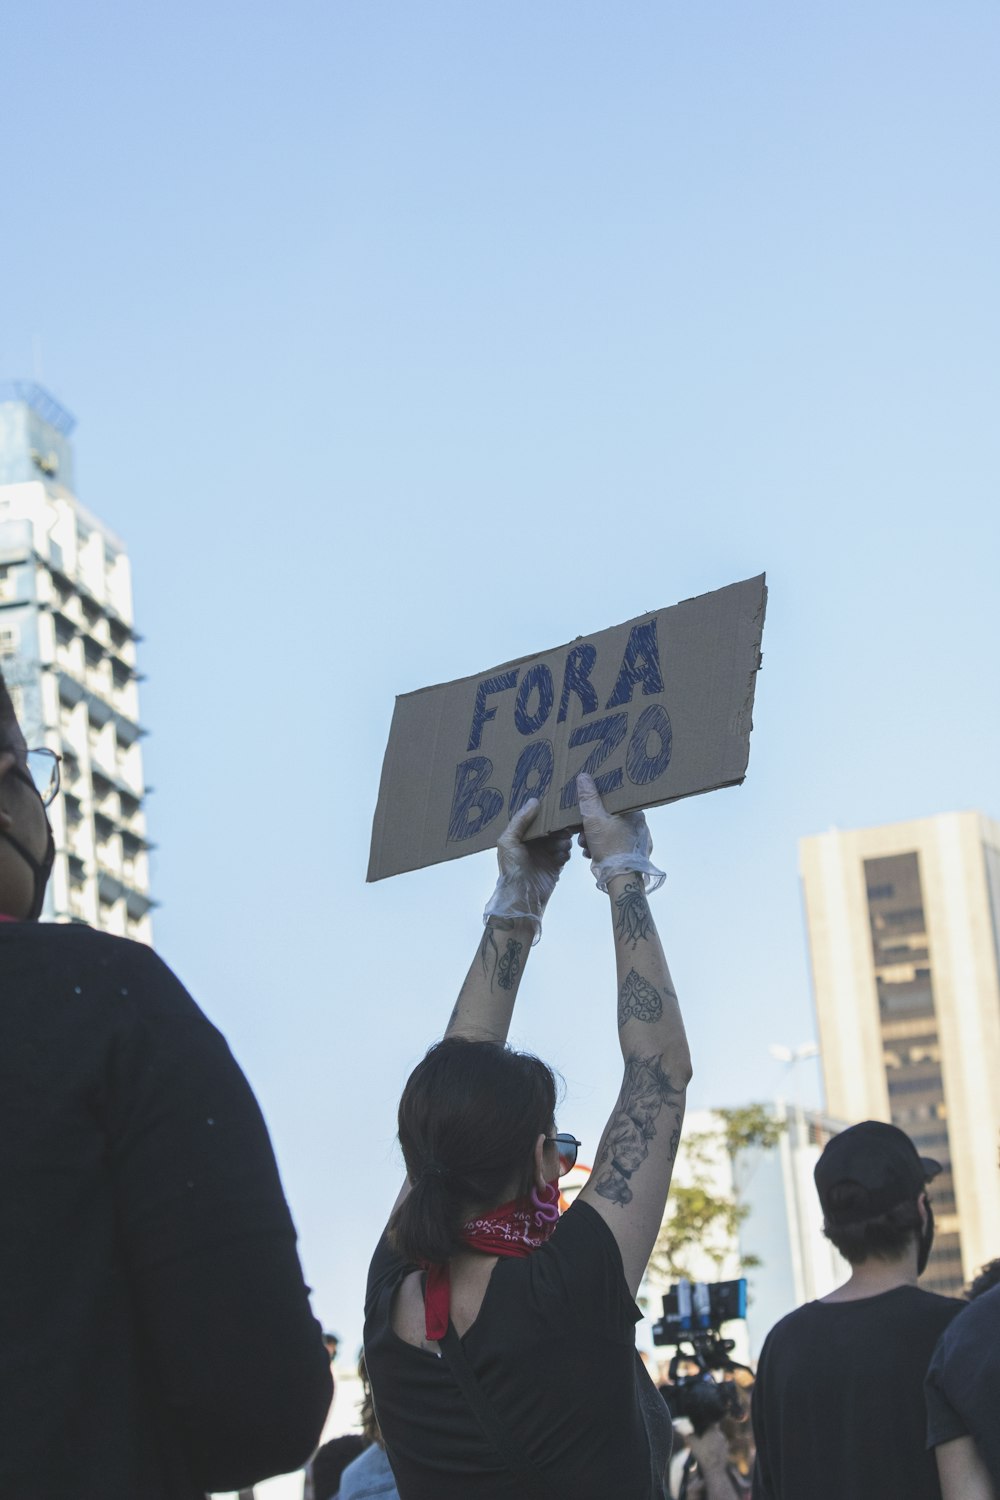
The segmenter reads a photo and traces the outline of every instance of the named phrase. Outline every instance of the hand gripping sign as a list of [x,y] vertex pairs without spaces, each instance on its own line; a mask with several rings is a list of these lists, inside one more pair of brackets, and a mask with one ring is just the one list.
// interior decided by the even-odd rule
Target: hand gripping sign
[[760,666],[766,590],[763,574],[536,655],[472,676],[397,697],[384,763],[370,851],[368,881],[493,847],[510,817],[531,796],[542,803],[532,833],[581,827],[574,780],[581,770],[591,773],[610,812],[644,808],[743,781],[747,766],[756,674]]

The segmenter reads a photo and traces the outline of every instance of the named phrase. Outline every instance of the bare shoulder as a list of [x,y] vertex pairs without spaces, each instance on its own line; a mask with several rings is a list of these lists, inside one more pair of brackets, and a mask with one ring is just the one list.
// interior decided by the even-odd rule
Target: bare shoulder
[[[478,1317],[493,1271],[497,1263],[497,1257],[477,1254],[473,1256],[456,1256],[451,1268],[450,1317],[459,1336],[463,1337]],[[424,1295],[423,1272],[416,1270],[406,1275],[397,1289],[392,1307],[391,1326],[398,1337],[413,1347],[438,1354],[437,1342],[427,1340]]]
[[392,1304],[391,1325],[394,1333],[407,1344],[436,1353],[436,1345],[428,1342],[425,1336],[425,1321],[421,1271],[411,1271],[399,1284]]

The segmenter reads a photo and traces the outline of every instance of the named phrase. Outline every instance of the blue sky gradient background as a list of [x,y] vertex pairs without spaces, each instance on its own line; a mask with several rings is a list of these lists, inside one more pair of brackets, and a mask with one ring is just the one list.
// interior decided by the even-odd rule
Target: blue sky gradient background
[[[633,3],[341,3],[128,5],[14,0],[0,57],[4,160],[0,374],[39,377],[77,416],[78,494],[129,543],[142,648],[159,948],[224,1032],[255,1086],[272,1129],[320,1317],[357,1344],[365,1265],[400,1176],[393,1112],[405,1074],[446,1022],[494,877],[487,854],[365,887],[368,839],[394,694],[470,673],[767,569],[770,598],[747,784],[650,815],[668,882],[655,904],[692,1034],[697,1106],[771,1097],[788,1084],[766,1047],[815,1034],[795,856],[800,835],[969,807],[998,815],[996,634],[1000,200],[996,174],[1000,14],[992,3]],[[526,978],[512,1036],[560,1066],[568,1088],[560,1120],[593,1147],[620,1081],[609,921],[582,861],[565,878]],[[820,1100],[814,1064],[802,1097]]]

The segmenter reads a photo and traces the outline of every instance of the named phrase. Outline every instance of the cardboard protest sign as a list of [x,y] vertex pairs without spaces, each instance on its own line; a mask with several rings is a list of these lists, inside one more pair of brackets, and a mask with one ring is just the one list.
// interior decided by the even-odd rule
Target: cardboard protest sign
[[513,812],[533,795],[542,800],[532,833],[581,827],[574,777],[583,769],[591,773],[610,811],[644,808],[743,781],[747,765],[756,674],[759,666],[767,587],[761,575],[489,671],[397,697],[385,758],[371,840],[368,881],[493,847]]

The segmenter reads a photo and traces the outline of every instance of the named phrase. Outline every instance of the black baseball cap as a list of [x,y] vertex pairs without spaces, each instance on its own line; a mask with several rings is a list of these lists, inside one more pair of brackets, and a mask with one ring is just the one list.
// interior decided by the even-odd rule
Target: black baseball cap
[[[828,1142],[816,1164],[814,1178],[825,1219],[832,1225],[847,1225],[874,1218],[900,1203],[919,1197],[928,1182],[942,1170],[940,1162],[919,1155],[911,1139],[898,1127],[879,1121],[866,1121],[845,1129]],[[848,1185],[855,1190],[835,1207],[830,1202],[832,1190]]]

